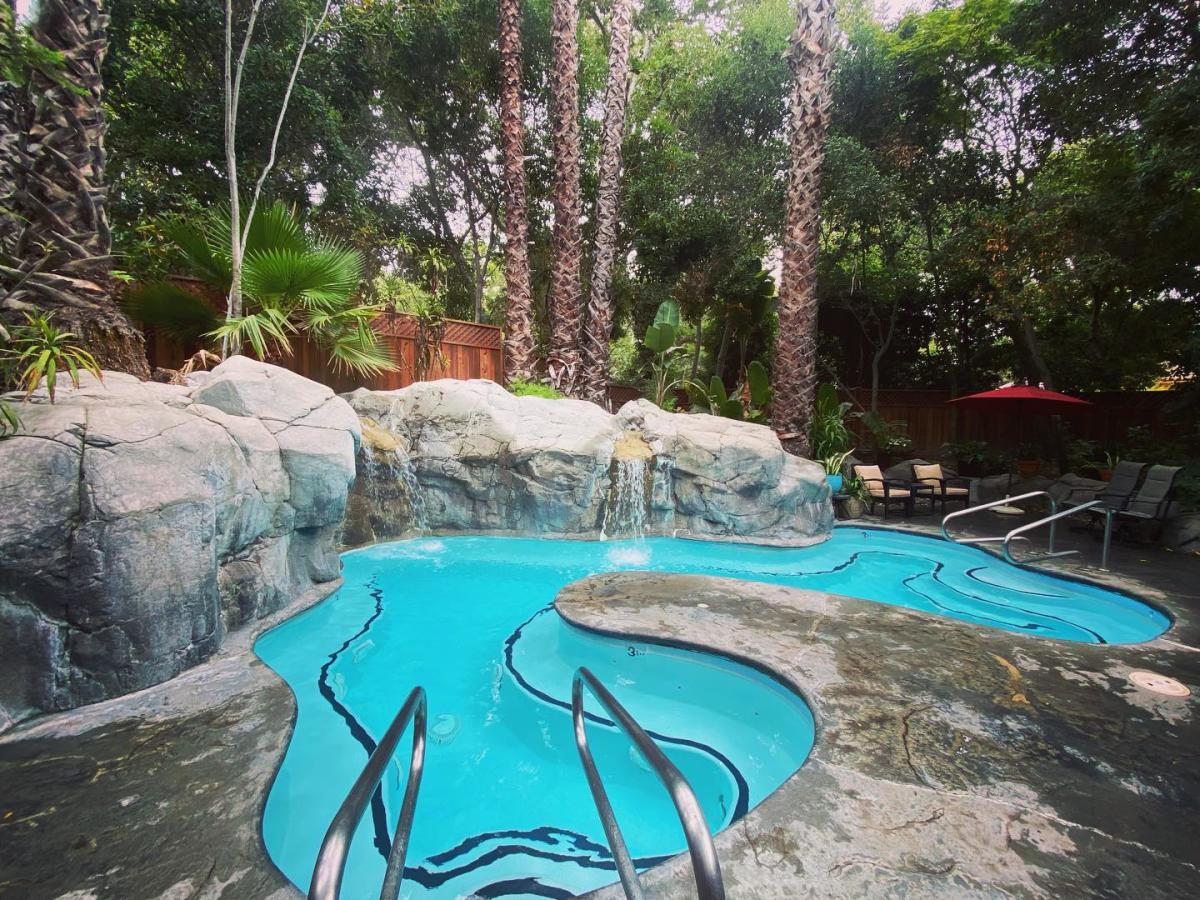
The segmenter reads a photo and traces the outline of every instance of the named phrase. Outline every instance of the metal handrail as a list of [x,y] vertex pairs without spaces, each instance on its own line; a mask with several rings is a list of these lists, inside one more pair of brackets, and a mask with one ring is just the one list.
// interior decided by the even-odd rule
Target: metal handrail
[[[1057,502],[1053,496],[1046,491],[1038,490],[1011,497],[965,508],[945,515],[941,524],[941,531],[944,539],[957,543],[969,543],[1000,542],[1003,538],[964,538],[958,539],[951,537],[948,531],[948,524],[951,520],[996,507],[1008,505],[1016,501],[1039,497],[1043,497],[1047,499],[1051,515],[1057,513]],[[1052,527],[1049,544],[1053,552],[1054,532]]]
[[388,859],[380,900],[393,900],[397,897],[403,876],[405,858],[423,769],[426,734],[427,705],[425,690],[419,686],[412,690],[334,816],[320,848],[309,889],[308,900],[337,900],[352,838],[372,795],[376,790],[394,755],[398,743],[412,718],[414,724],[408,780]]
[[718,860],[710,831],[698,800],[684,776],[626,710],[586,667],[579,667],[574,676],[572,686],[572,713],[577,749],[613,855],[622,885],[629,900],[642,900],[644,894],[640,880],[621,833],[588,744],[583,699],[583,688],[585,684],[651,767],[670,795],[684,830],[700,900],[724,900],[725,894]]
[[[1052,536],[1049,546],[1049,553],[1019,561],[1013,558],[1010,549],[1010,542],[1025,533],[1047,524],[1051,524],[1051,535],[1053,535],[1054,522],[1086,510],[1106,506],[1103,500],[1093,500],[1067,509],[1011,530],[1004,538],[1001,549],[1002,555],[1007,562],[1016,565],[1075,554],[1076,550],[1054,552]],[[1109,548],[1111,537],[1112,510],[1106,507],[1105,512],[1106,517],[1105,532],[1101,567],[1107,570]]]

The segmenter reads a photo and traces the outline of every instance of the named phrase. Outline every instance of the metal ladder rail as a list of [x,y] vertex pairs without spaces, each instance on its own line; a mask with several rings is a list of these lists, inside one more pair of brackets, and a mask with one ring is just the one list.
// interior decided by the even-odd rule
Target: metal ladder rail
[[[1001,549],[1002,556],[1008,562],[1015,565],[1023,565],[1034,562],[1077,554],[1079,550],[1054,551],[1053,546],[1054,525],[1056,521],[1089,509],[1102,507],[1105,515],[1105,527],[1101,567],[1107,570],[1112,527],[1113,511],[1100,500],[1093,500],[1050,515],[1012,530],[1004,537]],[[1019,560],[1012,556],[1010,546],[1011,540],[1022,539],[1023,533],[1033,530],[1046,524],[1050,524],[1051,530],[1050,542],[1047,553]]]
[[[1008,536],[965,538],[955,538],[950,535],[948,529],[948,523],[952,520],[989,509],[1010,504],[1017,501],[1039,497],[1043,497],[1047,499],[1051,515],[1057,513],[1057,502],[1053,496],[1046,491],[1038,490],[966,508],[945,515],[941,524],[941,534],[947,540],[955,543],[966,544],[1000,543],[1007,540]],[[1049,549],[1053,552],[1054,538],[1054,530],[1052,526],[1049,542]],[[1028,540],[1020,536],[1016,539]]]
[[308,893],[309,900],[337,900],[352,838],[372,795],[377,788],[411,719],[414,723],[408,780],[388,859],[380,900],[396,900],[403,876],[405,858],[423,770],[426,735],[427,705],[425,690],[419,686],[411,691],[358,777],[332,820],[319,851]]
[[710,831],[697,798],[686,779],[628,712],[586,667],[579,667],[574,676],[572,686],[572,715],[577,749],[612,852],[621,883],[629,900],[643,900],[644,892],[637,872],[628,851],[588,745],[583,689],[586,685],[653,770],[670,795],[684,830],[700,900],[724,900],[725,894],[718,860]]

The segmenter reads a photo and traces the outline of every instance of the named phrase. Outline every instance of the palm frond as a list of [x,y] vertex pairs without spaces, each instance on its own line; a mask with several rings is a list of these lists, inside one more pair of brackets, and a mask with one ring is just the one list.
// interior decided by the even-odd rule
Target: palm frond
[[290,250],[297,253],[303,253],[307,248],[307,240],[302,226],[293,209],[281,201],[276,200],[265,206],[260,206],[256,211],[245,238],[245,247],[247,255],[254,251],[277,250]]
[[203,336],[220,325],[222,317],[203,300],[194,294],[168,282],[159,282],[145,285],[128,293],[121,305],[127,315],[147,326],[153,327],[172,339],[191,346],[202,342]]
[[218,216],[210,214],[198,224],[179,218],[167,219],[163,225],[164,233],[180,250],[188,267],[194,275],[223,292],[229,291],[232,269],[228,239],[223,244],[212,230],[218,223]]
[[361,277],[362,259],[358,252],[339,249],[325,249],[302,252],[286,249],[269,249],[247,254],[243,275],[243,288],[245,295],[264,305],[276,305],[271,301],[283,301],[283,305],[299,304],[335,309],[348,303]]
[[228,319],[206,335],[217,341],[227,341],[235,347],[248,345],[261,360],[273,354],[291,355],[290,334],[298,331],[281,309],[263,308],[256,312]]
[[327,347],[335,369],[367,376],[389,371],[396,371],[398,367],[395,358],[387,347],[380,342],[377,335],[364,321],[360,320],[357,327],[347,329],[323,341]]

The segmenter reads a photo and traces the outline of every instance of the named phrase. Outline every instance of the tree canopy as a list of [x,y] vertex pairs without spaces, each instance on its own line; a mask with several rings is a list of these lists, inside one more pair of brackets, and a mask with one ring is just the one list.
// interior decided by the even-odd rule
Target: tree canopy
[[[1200,25],[1196,5],[1157,0],[966,0],[882,22],[864,0],[841,5],[832,120],[824,166],[819,290],[822,365],[845,384],[971,389],[1022,376],[1065,390],[1145,388],[1166,370],[1194,359],[1200,267]],[[644,0],[635,14],[615,285],[618,341],[645,331],[662,300],[673,298],[696,345],[679,366],[735,383],[752,359],[768,362],[786,166],[787,39],[796,21],[787,0]],[[380,271],[399,271],[432,250],[449,260],[444,292],[449,316],[502,320],[501,174],[496,3],[482,0],[366,0],[339,5],[301,71],[268,189],[330,235],[362,252],[368,287]],[[223,200],[221,100],[221,0],[127,0],[113,5],[106,73],[113,231],[121,267],[140,275],[171,268],[157,224],[163,214],[208,210]],[[533,302],[540,336],[545,341],[552,161],[548,143],[550,0],[523,3],[524,84]],[[248,61],[240,142],[251,170],[262,163],[280,93],[311,0],[270,0]],[[580,88],[585,247],[591,244],[607,44],[607,3],[580,3]],[[627,378],[648,372],[649,359],[618,353]]]

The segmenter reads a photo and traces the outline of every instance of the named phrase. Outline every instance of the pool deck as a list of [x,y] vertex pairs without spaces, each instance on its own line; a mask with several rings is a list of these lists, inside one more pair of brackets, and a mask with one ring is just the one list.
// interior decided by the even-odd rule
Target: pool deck
[[[1055,568],[1104,580],[1145,597],[1171,613],[1177,624],[1157,641],[1131,646],[1092,646],[1031,638],[850,598],[724,579],[643,573],[596,576],[563,589],[557,607],[572,622],[608,633],[714,649],[769,669],[802,692],[817,715],[817,741],[809,763],[717,841],[730,898],[913,896],[1069,896],[1192,897],[1200,878],[1200,602],[1200,560],[1147,548],[1122,547],[1111,577],[1076,563]],[[0,898],[282,898],[299,896],[266,857],[259,830],[263,804],[290,735],[296,707],[290,691],[250,650],[255,634],[321,599],[310,595],[230,643],[215,660],[138,694],[35,720],[0,736]],[[652,897],[691,897],[690,872],[678,859],[643,876]],[[1168,673],[1192,687],[1193,697],[1172,700],[1132,686],[1126,678],[1133,668]],[[921,531],[929,524],[913,520],[887,523]]]

